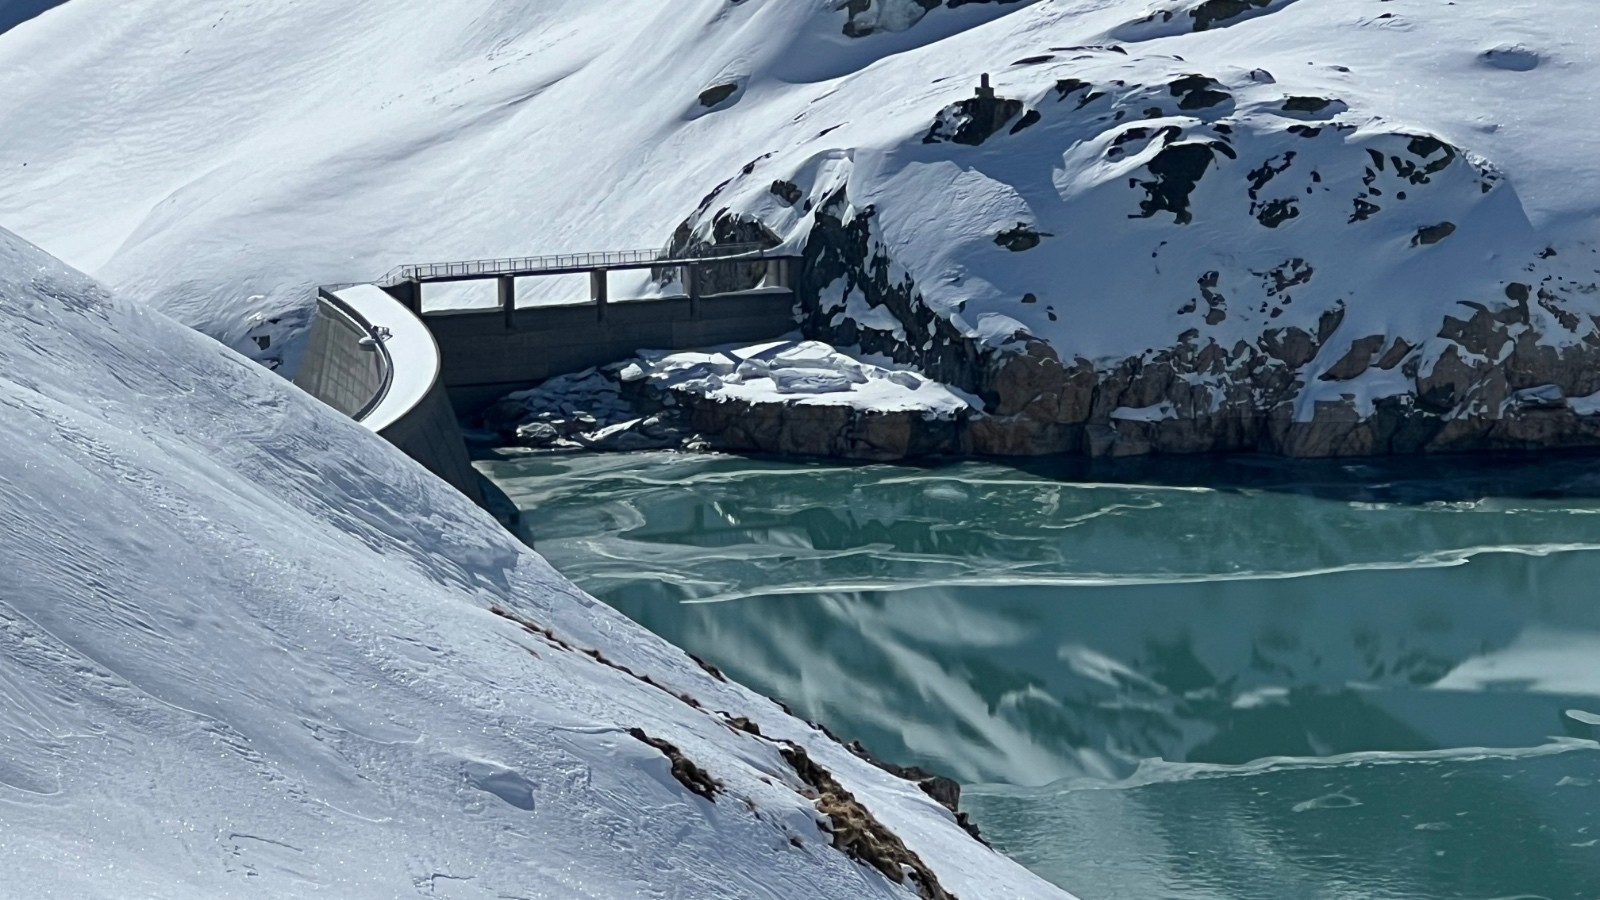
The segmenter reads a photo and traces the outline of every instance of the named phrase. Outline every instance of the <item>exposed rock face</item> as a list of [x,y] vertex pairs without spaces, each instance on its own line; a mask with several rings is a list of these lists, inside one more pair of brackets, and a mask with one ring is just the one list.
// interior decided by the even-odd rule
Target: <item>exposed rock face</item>
[[[723,209],[713,219],[709,235],[699,236],[686,227],[680,227],[673,235],[666,249],[669,256],[677,257],[702,255],[711,247],[721,245],[747,245],[771,248],[781,243],[780,239],[758,220]],[[767,273],[767,262],[756,261],[707,264],[699,267],[700,289],[703,294],[727,293],[750,290],[761,284]],[[682,267],[662,267],[653,272],[655,279],[662,283],[683,279]],[[709,209],[716,198],[718,191],[713,191],[703,202],[702,211]]]
[[[984,75],[984,82],[973,97],[960,101],[941,110],[923,140],[925,144],[949,142],[971,146],[978,146],[1000,131],[1025,108],[1022,101],[995,96]],[[1030,114],[1032,121],[1025,119],[1017,123],[1013,133],[1038,120],[1038,113],[1034,110]]]
[[[1466,303],[1422,344],[1383,334],[1352,334],[1339,306],[1322,315],[1315,328],[1267,328],[1256,341],[1226,346],[1188,331],[1176,345],[1114,362],[1065,359],[1049,343],[1020,332],[1002,345],[977,341],[927,306],[909,272],[891,259],[876,232],[874,207],[855,208],[842,188],[814,209],[799,290],[803,332],[806,336],[887,356],[983,399],[983,413],[939,424],[845,410],[758,409],[734,404],[688,404],[696,431],[713,434],[729,449],[886,459],[944,453],[1027,456],[1065,452],[1098,456],[1255,451],[1310,457],[1600,445],[1600,321],[1566,311],[1553,291],[1512,281],[1494,304]],[[1311,265],[1298,257],[1260,274],[1268,296],[1290,303],[1292,291],[1316,277]],[[1197,284],[1210,315],[1225,319],[1228,301],[1214,272]],[[863,324],[872,317],[847,315],[848,297],[861,308],[887,311],[893,330]],[[1446,146],[1411,143],[1438,170]],[[1399,175],[1417,184],[1430,177],[1429,165],[1402,166]],[[1005,239],[1029,242],[1030,229],[1021,225]],[[1270,167],[1253,177],[1263,187],[1277,174]],[[1594,291],[1594,285],[1566,284],[1568,290]],[[1435,242],[1451,230],[1434,228]]]
[[933,871],[891,831],[887,828],[826,770],[811,760],[803,748],[791,744],[780,750],[799,778],[816,796],[816,807],[828,820],[833,846],[863,864],[873,867],[896,884],[904,884],[909,880],[922,900],[957,900],[941,886]]
[[1294,329],[1268,333],[1258,345],[1179,347],[1098,370],[1082,359],[1067,368],[1037,341],[994,361],[996,375],[988,380],[1000,400],[990,413],[970,422],[968,448],[974,452],[1007,455],[1078,451],[1096,456],[1235,451],[1262,451],[1302,457],[1600,446],[1600,321],[1588,320],[1582,337],[1560,346],[1549,343],[1533,324],[1553,311],[1537,299],[1501,307],[1463,306],[1463,318],[1447,318],[1438,335],[1421,348],[1378,334],[1343,339],[1335,318],[1320,335]]
[[[908,272],[891,259],[875,227],[876,210],[872,207],[857,208],[850,200],[846,188],[840,187],[812,210],[810,233],[796,281],[801,330],[808,337],[842,347],[858,346],[864,351],[914,365],[934,380],[977,393],[983,349],[960,332],[952,322],[928,309]],[[884,310],[888,319],[878,320],[850,314],[850,299],[856,299],[863,308]],[[894,328],[873,327],[883,321],[892,321]]]
[[1136,40],[1194,32],[1201,32],[1231,25],[1260,14],[1282,8],[1296,0],[1186,0],[1180,3],[1168,4],[1114,31],[1119,40]]
[[843,27],[844,33],[851,37],[864,37],[881,32],[903,31],[917,24],[929,13],[942,7],[958,7],[973,3],[988,3],[1021,5],[1034,0],[846,0],[838,6],[847,12],[848,18]]
[[825,406],[714,400],[693,396],[684,402],[692,428],[722,450],[884,461],[959,453],[961,422],[956,419],[930,419],[914,411],[864,411],[845,406]]

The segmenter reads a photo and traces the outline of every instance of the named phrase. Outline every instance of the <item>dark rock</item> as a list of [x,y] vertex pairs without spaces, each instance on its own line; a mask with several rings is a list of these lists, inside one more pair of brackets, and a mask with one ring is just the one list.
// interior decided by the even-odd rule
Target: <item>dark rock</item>
[[1416,348],[1403,338],[1397,338],[1393,344],[1376,363],[1376,367],[1382,370],[1391,370],[1398,365]]
[[997,234],[995,238],[996,244],[1014,252],[1019,252],[1028,250],[1038,246],[1042,238],[1053,235],[1037,231],[1025,223],[1019,223],[1013,227]]
[[1370,367],[1374,356],[1387,344],[1387,336],[1379,334],[1365,337],[1356,340],[1344,356],[1331,367],[1321,376],[1321,380],[1347,380],[1355,378],[1364,373]]
[[1309,333],[1298,327],[1291,327],[1286,329],[1274,329],[1263,333],[1262,342],[1268,355],[1280,360],[1292,369],[1297,369],[1309,362],[1316,354],[1319,342]]
[[1439,242],[1453,234],[1456,230],[1456,226],[1448,221],[1433,225],[1420,227],[1411,241],[1411,247],[1431,245]]
[[941,111],[922,142],[927,144],[950,142],[977,147],[1005,127],[1010,120],[1023,110],[1024,104],[1021,100],[975,97],[955,103]]
[[1072,94],[1079,91],[1086,91],[1093,86],[1089,83],[1075,78],[1059,79],[1054,86],[1058,100],[1063,100]]
[[812,760],[803,748],[790,744],[779,751],[803,784],[807,785],[815,796],[816,809],[828,817],[831,827],[832,845],[856,861],[873,867],[895,884],[904,884],[909,874],[922,900],[957,900],[940,885],[934,872],[896,835],[885,826],[826,770]]
[[1204,141],[1173,143],[1162,149],[1146,167],[1156,177],[1152,181],[1136,183],[1146,192],[1146,198],[1140,201],[1140,212],[1130,218],[1149,218],[1164,211],[1173,213],[1175,223],[1188,224],[1194,219],[1188,202],[1191,193],[1215,159],[1217,151],[1233,157],[1234,153],[1225,143]]
[[[722,209],[711,220],[710,234],[704,237],[686,221],[675,230],[665,252],[668,257],[687,257],[708,255],[715,247],[726,245],[750,245],[768,248],[777,246],[782,241],[765,224],[752,217]],[[699,285],[703,296],[749,290],[761,284],[767,275],[768,263],[760,260],[708,263],[699,265]],[[653,269],[652,274],[658,284],[665,284],[674,279],[682,279],[681,267],[664,266]]]
[[739,89],[739,85],[735,83],[728,83],[709,88],[699,94],[699,102],[701,106],[708,108],[715,107],[732,97]]
[[1328,98],[1309,96],[1292,96],[1285,99],[1281,109],[1287,112],[1295,112],[1318,113],[1328,108],[1334,101]]
[[1042,117],[1038,110],[1028,110],[1017,122],[1010,130],[1010,134],[1016,134],[1025,129],[1039,122]]
[[1192,74],[1183,77],[1171,83],[1169,89],[1173,95],[1181,98],[1178,105],[1181,110],[1190,111],[1210,108],[1229,101],[1233,98],[1218,81],[1202,75]]
[[1193,30],[1197,32],[1211,29],[1251,11],[1267,7],[1273,0],[1205,0],[1189,12],[1194,21]]
[[1298,217],[1300,213],[1297,200],[1292,199],[1275,199],[1264,204],[1256,214],[1257,220],[1263,225],[1270,228],[1275,228],[1284,222]]
[[721,789],[721,784],[689,759],[675,746],[667,741],[649,736],[641,728],[629,728],[628,734],[638,740],[660,751],[670,760],[672,776],[690,791],[710,801],[715,802],[716,795]]
[[873,411],[838,405],[787,403],[749,403],[742,401],[718,401],[696,394],[682,393],[678,400],[688,413],[693,430],[722,450],[877,461],[890,461],[952,454],[959,451],[963,418],[927,418],[919,411]]
[[775,180],[769,191],[775,196],[781,199],[787,204],[792,205],[800,201],[803,196],[803,192],[798,185],[786,180]]

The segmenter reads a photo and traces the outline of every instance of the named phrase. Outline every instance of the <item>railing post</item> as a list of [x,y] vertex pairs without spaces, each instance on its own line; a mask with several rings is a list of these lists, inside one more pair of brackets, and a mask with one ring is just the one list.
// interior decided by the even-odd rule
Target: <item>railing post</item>
[[515,331],[516,295],[515,279],[510,276],[499,276],[497,280],[498,288],[498,298],[503,317],[504,328],[508,331]]
[[597,321],[604,322],[606,318],[608,299],[608,274],[606,269],[601,268],[590,271],[590,281],[591,297],[596,305],[597,313]]

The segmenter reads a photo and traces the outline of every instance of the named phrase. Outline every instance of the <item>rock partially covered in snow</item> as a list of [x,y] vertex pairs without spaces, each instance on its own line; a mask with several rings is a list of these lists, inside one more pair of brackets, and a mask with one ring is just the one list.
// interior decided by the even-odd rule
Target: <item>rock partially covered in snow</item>
[[716,402],[733,401],[849,407],[880,412],[913,412],[928,418],[952,419],[970,409],[968,401],[945,386],[915,372],[867,363],[819,341],[783,341],[744,346],[731,346],[708,351],[640,354],[647,364],[643,375],[652,385],[684,396],[701,397]]
[[[1186,0],[1108,27],[1115,7],[1041,4],[1007,18],[1016,27],[1009,65],[989,65],[975,97],[971,68],[934,81],[917,127],[910,116],[820,136],[723,183],[680,230],[709,235],[723,218],[756,219],[806,256],[800,287],[804,335],[886,356],[981,399],[970,448],[984,453],[1113,455],[1262,450],[1305,456],[1596,445],[1600,431],[1574,407],[1522,393],[1545,384],[1573,398],[1591,393],[1587,372],[1600,365],[1600,231],[1594,214],[1536,216],[1567,204],[1560,167],[1500,139],[1472,103],[1488,103],[1499,116],[1522,116],[1526,85],[1505,81],[1505,95],[1452,97],[1454,77],[1429,71],[1430,100],[1396,93],[1394,60],[1374,53],[1390,29],[1425,27],[1452,48],[1458,69],[1490,65],[1523,79],[1543,71],[1534,41],[1482,50],[1485,29],[1442,12],[1387,11],[1346,28],[1315,18],[1315,0]],[[1578,85],[1550,77],[1545,107],[1576,100]],[[1233,37],[1262,35],[1240,59]],[[780,203],[766,188],[775,177],[791,188]],[[1294,52],[1274,50],[1272,35],[1293,39]],[[853,137],[874,149],[838,152]],[[1508,180],[1508,168],[1539,176]],[[1310,68],[1299,53],[1318,50]]]
[[510,395],[485,412],[486,426],[525,447],[556,450],[723,449],[880,460],[962,452],[971,400],[915,372],[865,361],[816,341],[780,341],[682,352],[642,352],[637,359],[548,381],[538,387]]
[[481,413],[482,426],[504,440],[529,449],[559,451],[627,451],[682,448],[696,442],[680,425],[681,416],[661,403],[639,403],[638,390],[628,390],[642,378],[642,368],[633,362],[551,378],[532,389],[511,393]]
[[883,460],[961,452],[971,402],[956,392],[917,373],[866,362],[817,341],[786,341],[694,353],[647,354],[646,380],[657,389],[677,398],[678,407],[686,412],[694,430],[722,449]]

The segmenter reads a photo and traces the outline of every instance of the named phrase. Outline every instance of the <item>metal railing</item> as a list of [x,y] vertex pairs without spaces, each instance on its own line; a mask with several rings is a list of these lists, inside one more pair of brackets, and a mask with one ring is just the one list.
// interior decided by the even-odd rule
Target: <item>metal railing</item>
[[617,267],[672,266],[697,262],[724,262],[743,258],[764,259],[770,249],[758,244],[729,244],[709,247],[692,256],[673,256],[663,250],[608,251],[527,257],[402,265],[393,269],[375,283],[382,287],[390,287],[409,281],[422,281],[592,270]]

